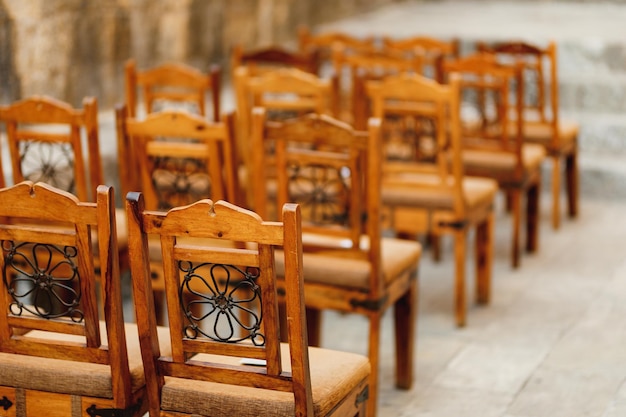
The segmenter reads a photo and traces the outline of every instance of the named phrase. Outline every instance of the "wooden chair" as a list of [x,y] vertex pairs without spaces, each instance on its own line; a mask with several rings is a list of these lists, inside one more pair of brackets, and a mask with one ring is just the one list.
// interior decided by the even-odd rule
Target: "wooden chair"
[[[417,286],[416,274],[421,248],[419,243],[381,237],[381,202],[380,197],[381,163],[380,122],[372,119],[367,133],[354,131],[350,126],[325,115],[310,114],[282,122],[265,122],[265,109],[257,108],[254,112],[253,130],[255,207],[264,210],[268,204],[265,183],[266,178],[262,151],[267,142],[274,142],[276,153],[277,192],[276,204],[280,206],[288,202],[301,203],[303,216],[304,270],[305,301],[309,323],[309,342],[315,346],[320,342],[319,325],[322,310],[328,309],[365,315],[369,321],[369,356],[371,364],[369,415],[376,413],[381,330],[381,320],[388,307],[393,306],[395,311],[396,347],[396,386],[409,390],[413,381],[413,352],[414,348]],[[277,261],[277,275],[283,276],[283,266]]]
[[200,116],[178,110],[166,110],[148,115],[144,121],[129,117],[126,108],[123,106],[116,109],[116,120],[120,160],[130,160],[129,165],[121,174],[127,186],[125,192],[134,191],[144,191],[149,208],[155,210],[166,210],[172,207],[189,203],[211,196],[236,201],[238,193],[238,181],[233,161],[235,160],[231,124],[227,119],[221,122],[210,122]]
[[[263,221],[258,215],[223,201],[203,200],[188,206],[175,208],[166,213],[147,211],[141,194],[130,193],[127,202],[128,215],[133,219],[130,223],[131,249],[135,305],[147,382],[150,416],[174,415],[181,416],[363,416],[368,389],[367,384],[370,368],[367,358],[357,355],[308,347],[305,321],[300,214],[297,205],[285,205],[283,212],[283,223]],[[159,350],[153,305],[150,257],[147,248],[149,236],[157,236],[161,247],[168,305],[168,320],[173,353],[169,355]],[[288,324],[288,341],[281,345],[279,336],[278,289],[284,289]],[[280,257],[285,271],[281,285],[276,282],[274,252],[279,247],[283,248]],[[235,242],[247,242],[246,249],[223,249]],[[250,317],[245,326],[235,313],[243,312]],[[198,316],[193,309],[203,305],[209,311]],[[181,296],[185,293],[192,293],[192,300]],[[216,246],[215,241],[231,241]],[[191,238],[194,244],[184,243]]]
[[579,126],[577,122],[561,120],[559,113],[559,83],[557,63],[557,45],[553,40],[544,48],[524,42],[504,42],[488,46],[484,44],[479,45],[479,49],[494,54],[506,62],[513,60],[523,65],[525,90],[523,116],[523,131],[524,141],[543,145],[552,161],[552,222],[554,230],[559,228],[561,215],[562,160],[565,168],[566,189],[569,217],[577,217],[579,201],[578,184],[578,148],[577,141]]
[[[388,77],[381,81],[370,81],[367,86],[367,93],[373,107],[373,116],[383,120],[383,158],[382,201],[390,210],[389,222],[396,233],[416,234],[425,231],[437,234],[449,233],[455,237],[455,313],[457,325],[462,326],[466,324],[465,271],[468,232],[476,226],[476,294],[478,303],[488,303],[490,296],[493,244],[493,201],[499,185],[492,179],[464,176],[461,152],[460,122],[458,113],[460,81],[458,77],[451,76],[450,85],[443,85],[416,74],[401,74]],[[426,227],[419,222],[423,217],[426,221]]]
[[396,39],[388,37],[382,38],[383,48],[393,51],[404,51],[408,53],[420,55],[422,58],[423,75],[427,75],[440,83],[444,82],[443,69],[442,67],[444,59],[449,58],[455,59],[459,57],[459,41],[455,38],[448,41],[427,36],[416,36],[408,38]]
[[[210,122],[200,116],[178,110],[166,110],[148,115],[145,121],[127,117],[125,107],[119,107],[116,111],[119,145],[118,149],[127,150],[133,155],[130,165],[134,170],[127,173],[136,181],[125,192],[140,191],[144,194],[147,207],[151,210],[166,211],[173,207],[189,204],[209,197],[237,202],[240,197],[236,172],[234,164],[232,135],[227,121],[218,123]],[[158,242],[151,242],[151,249],[154,286],[159,296],[156,301],[158,316],[161,324],[163,319],[165,282],[162,273],[162,257],[158,247]],[[120,159],[128,157],[123,154]]]
[[[0,191],[0,239],[2,243],[0,297],[0,368],[1,378],[0,395],[3,399],[4,416],[65,417],[118,415],[141,416],[146,412],[145,381],[136,325],[124,323],[120,280],[117,256],[114,199],[112,187],[98,186],[95,203],[82,202],[73,195],[45,184],[26,181]],[[90,245],[92,238],[90,231],[96,227],[98,231],[97,237],[98,255]],[[95,263],[100,265],[100,279],[96,278]],[[163,344],[164,353],[171,350]],[[104,312],[99,320],[98,311]]]
[[[45,182],[55,187],[76,195],[80,201],[95,201],[98,186],[105,183],[100,153],[98,129],[98,108],[95,98],[84,98],[82,109],[72,107],[67,103],[45,96],[33,96],[0,108],[0,121],[5,123],[14,184],[26,180],[37,182]],[[128,269],[126,219],[124,209],[119,209],[115,218],[117,222],[119,258],[123,272]]]
[[179,108],[183,106],[193,112],[207,117],[207,100],[211,103],[212,112],[211,119],[216,122],[220,120],[221,69],[216,65],[211,66],[208,73],[204,73],[190,66],[180,63],[166,63],[146,70],[137,70],[135,60],[131,59],[126,62],[125,71],[126,106],[130,117],[138,117],[138,89],[141,93],[145,114],[177,104]]
[[298,29],[298,38],[299,50],[305,52],[315,54],[318,61],[317,67],[319,72],[325,65],[329,64],[337,70],[337,65],[333,62],[334,58],[333,51],[339,49],[343,51],[344,53],[348,51],[361,53],[366,52],[371,52],[377,50],[376,40],[372,35],[364,38],[356,37],[345,32],[331,31],[313,34],[307,26],[300,26]]
[[349,110],[342,114],[349,114],[340,118],[345,121],[350,121],[356,129],[363,130],[367,128],[367,121],[371,112],[365,90],[366,82],[374,80],[380,80],[390,75],[405,73],[422,73],[422,56],[417,54],[409,55],[396,51],[382,51],[346,54],[340,50],[335,51],[335,62],[338,68],[347,69],[350,74],[351,86],[349,94],[350,98]]
[[[523,86],[521,80],[521,67],[517,65],[510,66],[499,64],[493,55],[482,53],[477,53],[466,57],[444,63],[444,70],[446,74],[454,72],[460,74],[462,95],[464,99],[461,105],[464,150],[462,156],[466,174],[473,176],[483,176],[495,179],[510,200],[513,226],[512,239],[512,265],[517,268],[520,263],[520,227],[522,219],[522,196],[526,195],[526,250],[534,253],[538,248],[539,203],[540,191],[541,165],[546,156],[545,149],[540,145],[523,143],[521,119],[518,115],[522,110]],[[516,88],[515,93],[518,98],[514,106],[510,104],[509,99],[511,88]],[[510,123],[514,119],[519,123]]]
[[[262,74],[253,75],[247,67],[239,67],[236,71],[234,80],[237,102],[237,126],[238,154],[242,156],[242,162],[245,167],[242,182],[247,190],[252,182],[247,176],[256,174],[250,170],[251,162],[251,111],[256,106],[261,106],[267,109],[267,119],[278,120],[294,117],[309,112],[332,114],[336,111],[336,83],[332,80],[324,80],[312,74],[304,72],[295,68],[284,68],[268,71]],[[253,200],[248,189],[248,202]]]

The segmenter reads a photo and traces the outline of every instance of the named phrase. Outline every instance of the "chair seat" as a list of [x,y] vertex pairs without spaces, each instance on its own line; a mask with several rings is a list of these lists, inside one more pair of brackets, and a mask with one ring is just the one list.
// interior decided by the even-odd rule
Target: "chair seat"
[[[292,393],[201,381],[166,377],[162,392],[161,406],[163,410],[216,417],[225,417],[290,416],[294,416],[294,399]],[[366,382],[370,372],[370,364],[366,357],[351,353],[334,351],[310,347],[309,351],[313,404],[316,416],[325,416],[345,397],[353,390]],[[239,358],[204,354],[200,354],[193,359],[235,365],[239,365]],[[286,344],[282,344],[282,362],[286,371],[291,371],[290,358]]]
[[[371,263],[362,257],[364,252],[343,249],[350,243],[342,239],[303,233],[303,243],[305,247],[309,245],[318,248],[329,248],[303,253],[303,264],[305,281],[357,289],[367,291],[369,286]],[[422,249],[420,244],[416,242],[392,238],[383,238],[381,242],[381,258],[384,284],[388,285],[403,272],[412,268],[418,263]],[[277,254],[276,263],[276,272],[278,276],[284,276],[284,267],[282,255]],[[370,245],[366,238],[361,240],[361,250],[366,248]]]
[[[411,183],[436,185],[439,180],[437,176],[425,174],[404,174],[398,179],[409,182],[406,186],[399,184],[388,185],[383,182],[382,193],[383,204],[394,206],[414,207],[418,208],[452,210],[454,206],[454,196],[446,190],[423,188],[416,190]],[[498,183],[490,178],[472,177],[464,177],[462,183],[462,191],[467,210],[492,204],[495,195],[498,189]]]
[[[549,147],[553,138],[553,130],[551,125],[546,123],[533,122],[529,122],[523,124],[523,134],[525,140],[533,143],[537,143],[547,147]],[[558,126],[559,148],[568,148],[574,145],[579,131],[579,124],[574,121],[561,121]]]
[[[516,158],[512,153],[495,152],[471,149],[467,149],[463,151],[462,156],[464,167],[467,174],[473,176],[484,176],[496,179],[501,182],[515,181]],[[522,162],[525,173],[532,172],[539,169],[542,162],[546,156],[546,151],[543,146],[536,144],[522,144]]]
[[[3,385],[18,388],[101,398],[113,398],[110,366],[91,363],[81,363],[58,359],[34,358],[29,356],[0,353],[0,379]],[[132,391],[136,392],[145,386],[145,381],[137,328],[135,324],[125,323],[129,364]],[[71,341],[80,341],[85,339],[80,336],[76,336],[38,331],[31,331],[26,336],[44,339],[61,339]],[[169,346],[169,331],[165,328],[159,328],[159,336],[162,354],[167,355],[171,350]],[[106,344],[106,332],[105,323],[101,321],[100,327],[103,343]]]

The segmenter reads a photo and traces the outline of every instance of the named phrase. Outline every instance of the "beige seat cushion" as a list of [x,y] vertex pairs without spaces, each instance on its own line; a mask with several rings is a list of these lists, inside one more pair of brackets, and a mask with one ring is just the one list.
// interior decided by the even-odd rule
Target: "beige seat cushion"
[[[510,181],[514,180],[514,169],[516,165],[516,157],[510,153],[499,153],[487,151],[471,149],[467,149],[463,151],[462,157],[465,171],[468,175],[475,176],[484,176],[496,179],[500,181]],[[524,144],[522,147],[522,163],[525,171],[530,172],[539,169],[540,165],[546,156],[546,151],[543,146],[536,144]]]
[[[453,210],[454,198],[451,192],[437,188],[428,187],[438,183],[439,177],[426,174],[407,174],[402,176],[402,182],[407,181],[407,185],[398,183],[392,184],[386,184],[383,180],[382,195],[383,203],[387,205],[419,208]],[[474,208],[492,204],[493,200],[498,188],[497,182],[489,178],[473,177],[463,177],[462,182],[462,191],[465,204],[468,210]],[[427,187],[419,187],[420,184],[426,184]],[[454,180],[450,176],[450,185]]]
[[[371,263],[362,257],[355,258],[353,251],[349,252],[334,248],[345,247],[345,240],[325,236],[320,239],[315,240],[315,246],[329,247],[328,250],[313,253],[307,252],[303,253],[303,271],[305,281],[339,286],[367,291],[369,290],[369,279],[371,272]],[[416,242],[392,238],[383,238],[381,244],[381,258],[384,284],[388,284],[404,272],[416,267],[420,258],[422,249],[420,244]],[[283,255],[277,251],[276,258],[276,276],[284,276],[284,262]],[[361,249],[367,248],[369,244],[368,239],[361,239]],[[315,237],[303,235],[303,242],[311,243]]]
[[[523,124],[523,133],[525,140],[545,146],[549,146],[553,138],[553,130],[551,124],[531,121]],[[558,127],[559,146],[562,147],[572,145],[575,141],[578,135],[579,129],[579,124],[574,121],[560,121]]]
[[[112,381],[110,367],[106,365],[70,361],[4,353],[0,353],[0,380],[3,385],[19,388],[103,398],[112,398]],[[138,333],[136,324],[125,323],[132,389],[133,393],[145,386],[145,381],[139,343]],[[84,337],[38,331],[31,331],[27,336],[48,339],[55,338],[71,341],[82,341]],[[167,328],[159,328],[159,338],[162,354],[170,354],[169,333]],[[106,344],[106,331],[104,322],[100,324],[103,344]]]
[[[294,416],[294,402],[292,393],[215,383],[166,377],[162,393],[161,407],[165,410],[216,417],[255,417],[260,415],[283,416]],[[351,391],[369,376],[371,370],[368,358],[356,354],[316,348],[309,348],[313,404],[316,416],[325,416]],[[197,359],[224,363],[239,364],[238,358],[209,355],[197,355]],[[282,362],[286,370],[290,370],[290,359],[287,346],[282,344]]]

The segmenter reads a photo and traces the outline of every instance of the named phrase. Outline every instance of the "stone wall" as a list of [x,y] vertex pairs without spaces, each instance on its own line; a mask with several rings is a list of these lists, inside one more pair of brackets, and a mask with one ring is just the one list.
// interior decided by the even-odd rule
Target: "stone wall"
[[250,47],[294,41],[298,25],[304,24],[312,27],[317,24],[341,18],[399,0],[0,0],[0,101],[4,103],[33,94],[48,94],[78,106],[86,95],[97,96],[101,107],[107,108],[122,100],[123,64],[129,58],[136,58],[139,68],[148,67],[169,60],[185,62],[200,68],[206,68],[212,63],[224,63],[232,46],[237,43]]

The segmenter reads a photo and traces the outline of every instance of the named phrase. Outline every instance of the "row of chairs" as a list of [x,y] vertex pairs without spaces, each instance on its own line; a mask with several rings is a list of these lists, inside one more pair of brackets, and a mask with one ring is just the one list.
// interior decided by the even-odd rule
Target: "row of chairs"
[[[285,204],[281,222],[266,222],[252,212],[223,201],[214,202],[207,199],[166,212],[147,210],[142,193],[129,193],[126,205],[136,324],[124,322],[121,282],[118,261],[113,188],[102,185],[97,188],[96,203],[82,202],[76,196],[44,183],[23,182],[0,190],[2,257],[0,341],[1,405],[8,415],[49,416],[144,416],[177,415],[246,416],[269,415],[365,415],[370,367],[366,356],[308,347],[303,286],[301,211],[297,204]],[[156,326],[151,282],[154,265],[148,246],[155,239],[160,242],[162,266],[168,297],[168,327]],[[280,343],[279,298],[288,322],[286,343]],[[280,259],[284,269],[278,281],[274,262]],[[63,309],[53,312],[45,302],[56,301]],[[226,248],[213,242],[237,242]],[[197,315],[198,306],[209,310]],[[97,253],[89,243],[97,243]]]
[[[320,344],[320,313],[324,308],[360,313],[369,318],[369,354],[370,364],[368,413],[375,415],[381,318],[388,306],[395,305],[397,366],[397,386],[407,389],[412,383],[416,285],[415,274],[421,250],[416,242],[381,237],[383,227],[390,225],[400,234],[429,231],[435,236],[451,232],[455,237],[456,278],[455,299],[457,324],[464,325],[466,312],[464,263],[468,230],[476,225],[477,301],[488,302],[490,290],[493,223],[493,200],[498,184],[495,180],[465,177],[469,167],[462,127],[499,139],[498,124],[484,119],[464,126],[458,118],[463,80],[448,75],[452,64],[439,57],[432,58],[440,72],[432,73],[449,83],[445,86],[417,75],[417,70],[383,79],[357,71],[352,72],[352,99],[343,99],[338,76],[327,81],[312,73],[322,68],[320,57],[358,56],[348,48],[345,34],[342,43],[329,34],[325,48],[313,49],[317,64],[307,69],[257,70],[253,60],[284,60],[276,51],[232,55],[237,64],[233,74],[238,106],[237,115],[219,118],[219,72],[204,74],[176,64],[142,72],[130,61],[127,66],[127,104],[116,111],[120,177],[123,192],[143,190],[145,208],[163,210],[190,203],[206,195],[254,209],[264,219],[282,220],[280,209],[282,203],[300,201],[303,219],[304,270],[309,343]],[[201,88],[195,99],[212,90],[213,121],[176,111],[165,111],[139,119],[136,112],[135,85],[142,85],[145,110],[151,113],[157,100],[185,100],[191,97],[180,92],[179,87]],[[500,160],[499,185],[510,187],[511,207],[519,220],[522,184],[512,155]],[[168,286],[159,243],[147,238],[153,289],[163,296]],[[538,167],[528,179],[529,249],[536,248],[536,224],[538,201]],[[506,98],[511,79],[521,80],[519,69],[507,69],[489,87]],[[118,237],[121,266],[128,266],[128,237]],[[473,161],[493,160],[494,149],[475,151]],[[324,150],[324,165],[332,165],[333,169],[319,169],[311,153]],[[333,236],[320,239],[320,224],[335,223]],[[339,143],[347,150],[354,144],[353,155],[333,156]],[[376,69],[380,51],[368,51],[367,59]],[[309,135],[315,147],[301,143],[294,150],[290,144],[305,141],[305,132],[319,132]],[[408,151],[421,157],[416,164],[401,160]],[[321,113],[294,121],[283,121],[307,111]],[[379,117],[383,125],[365,124],[370,115]],[[357,130],[324,114],[334,115],[357,126]],[[275,272],[281,277],[285,272],[278,256]],[[195,104],[191,108],[201,114],[207,111],[203,104]],[[3,120],[11,120],[9,108],[0,110]],[[40,107],[50,99],[37,98],[33,107]],[[423,139],[407,146],[406,136]],[[381,165],[383,154],[396,159]],[[160,317],[161,313],[150,311],[146,317]],[[340,103],[353,102],[348,112]],[[23,179],[40,179],[35,175],[26,174]],[[410,104],[415,97],[421,97],[421,103]],[[42,114],[54,114],[53,105]],[[509,142],[520,143],[519,134]],[[567,165],[575,169],[575,157]],[[316,38],[322,47],[324,35]],[[514,236],[514,263],[517,240]],[[369,136],[359,133],[369,128]],[[126,231],[125,223],[116,230]],[[182,71],[188,76],[173,76]],[[168,322],[172,320],[168,304]]]

